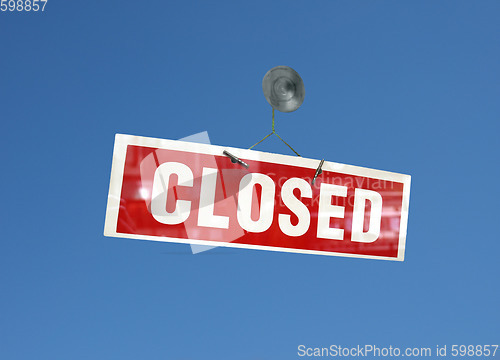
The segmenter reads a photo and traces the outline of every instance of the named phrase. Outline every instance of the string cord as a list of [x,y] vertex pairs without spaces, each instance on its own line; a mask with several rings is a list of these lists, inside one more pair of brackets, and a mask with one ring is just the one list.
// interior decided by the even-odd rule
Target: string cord
[[250,149],[254,148],[254,147],[262,142],[270,136],[274,134],[293,151],[296,155],[300,157],[300,156],[297,151],[295,151],[291,145],[290,145],[276,133],[275,128],[275,111],[273,107],[272,110],[272,132],[256,143],[249,148]]

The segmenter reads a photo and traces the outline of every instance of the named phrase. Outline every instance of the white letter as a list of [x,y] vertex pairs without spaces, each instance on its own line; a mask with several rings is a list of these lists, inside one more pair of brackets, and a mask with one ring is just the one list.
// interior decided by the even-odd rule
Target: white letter
[[[352,232],[351,241],[369,243],[376,241],[380,234],[381,219],[382,211],[382,198],[379,193],[371,190],[359,189],[355,189],[354,205],[352,223]],[[371,202],[371,206],[369,228],[367,232],[363,232],[364,219],[365,215],[365,205],[367,199]]]
[[178,177],[178,186],[193,186],[193,174],[190,168],[184,164],[176,162],[168,162],[160,165],[156,170],[154,176],[152,193],[151,212],[154,218],[159,222],[171,225],[179,224],[185,221],[189,216],[190,212],[191,202],[183,200],[177,200],[174,212],[170,213],[166,212],[167,195],[169,186],[169,178],[171,174],[176,174]]
[[[258,173],[252,173],[246,175],[241,179],[239,187],[237,217],[239,223],[242,228],[247,231],[257,233],[265,231],[271,226],[273,219],[275,188],[274,182],[269,176]],[[259,218],[256,222],[251,219],[252,201],[252,195],[255,184],[260,184],[262,187]]]
[[305,350],[305,346],[303,345],[299,345],[298,348],[298,356],[305,356],[305,353],[306,355],[304,348]]
[[317,237],[321,238],[339,240],[343,240],[344,229],[330,228],[330,218],[344,218],[344,207],[331,204],[332,196],[338,196],[347,197],[347,187],[343,186],[325,183],[321,183],[320,192],[320,196],[318,214],[318,220]]
[[217,173],[217,169],[213,168],[203,168],[200,195],[200,199],[198,217],[198,226],[218,228],[228,229],[229,225],[229,217],[225,216],[214,215],[214,204],[216,187]]
[[312,198],[312,192],[311,187],[308,182],[300,178],[291,178],[284,183],[281,190],[281,197],[285,205],[298,217],[298,222],[296,226],[292,225],[290,219],[292,215],[284,214],[279,214],[278,219],[279,226],[283,233],[289,236],[293,236],[295,237],[304,235],[309,228],[310,222],[310,213],[306,206],[294,196],[293,191],[297,187],[300,191],[301,197]]

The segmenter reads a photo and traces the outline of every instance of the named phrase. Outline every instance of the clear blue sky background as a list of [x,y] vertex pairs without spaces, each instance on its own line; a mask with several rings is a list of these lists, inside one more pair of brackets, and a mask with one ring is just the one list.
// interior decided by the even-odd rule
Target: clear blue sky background
[[[5,359],[298,359],[296,347],[365,344],[430,347],[437,345],[500,343],[499,231],[500,2],[496,1],[160,1],[49,1],[44,13],[0,13],[0,129],[2,134],[0,278],[0,358]],[[261,79],[269,68],[286,64],[297,70],[304,80],[307,95],[303,107],[291,114],[277,113],[277,131],[304,156],[404,173],[412,175],[406,261],[395,262],[220,248],[194,256],[187,245],[103,237],[103,228],[115,132],[175,140],[207,129],[213,144],[247,148],[270,131],[271,110],[262,93]],[[278,139],[268,139],[257,149],[292,154]]]

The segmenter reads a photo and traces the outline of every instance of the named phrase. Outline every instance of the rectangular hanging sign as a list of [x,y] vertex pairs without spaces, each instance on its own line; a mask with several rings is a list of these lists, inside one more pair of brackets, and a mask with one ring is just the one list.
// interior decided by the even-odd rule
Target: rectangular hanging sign
[[[319,160],[228,147],[116,134],[104,233],[107,236],[193,244],[341,256],[404,261],[404,257],[410,190],[410,176],[406,175],[325,161],[313,185],[313,178],[320,164]],[[243,162],[239,163],[224,154],[225,150]]]

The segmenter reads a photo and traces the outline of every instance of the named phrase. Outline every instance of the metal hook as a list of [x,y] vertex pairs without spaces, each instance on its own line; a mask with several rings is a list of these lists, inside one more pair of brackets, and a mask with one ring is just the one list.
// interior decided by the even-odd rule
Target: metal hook
[[225,155],[229,157],[232,163],[238,163],[247,169],[249,168],[249,165],[237,157],[228,152],[229,151],[224,150],[223,153]]
[[320,162],[319,166],[318,167],[312,180],[312,185],[316,184],[315,183],[316,178],[323,172],[322,170],[323,162],[324,164],[324,160],[323,158]]

